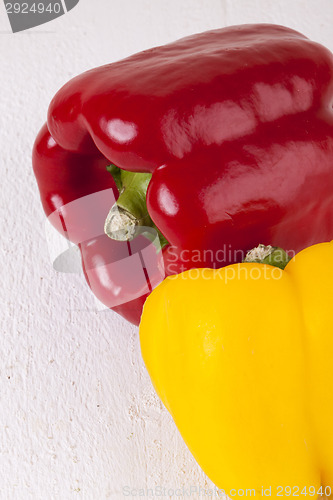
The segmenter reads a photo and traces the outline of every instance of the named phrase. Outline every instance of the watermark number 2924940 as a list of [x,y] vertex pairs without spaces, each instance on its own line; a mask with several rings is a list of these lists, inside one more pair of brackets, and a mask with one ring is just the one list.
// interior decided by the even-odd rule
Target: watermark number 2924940
[[29,0],[11,1],[3,0],[13,33],[15,33],[29,29],[51,21],[67,12],[76,6],[80,0]]

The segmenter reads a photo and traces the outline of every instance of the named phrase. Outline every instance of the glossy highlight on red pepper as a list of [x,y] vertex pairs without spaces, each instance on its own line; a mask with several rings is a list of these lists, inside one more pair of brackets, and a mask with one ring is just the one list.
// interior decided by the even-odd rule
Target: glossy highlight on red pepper
[[[333,239],[333,57],[329,50],[291,29],[276,25],[260,24],[236,26],[200,33],[161,47],[155,47],[114,63],[91,70],[73,79],[58,92],[50,104],[47,124],[36,140],[33,162],[44,208],[48,215],[74,199],[110,188],[117,190],[106,167],[110,162],[125,170],[152,173],[147,194],[147,207],[152,220],[171,245],[163,250],[167,275],[193,267],[221,267],[241,260],[241,254],[261,243],[285,248],[296,253],[309,245]],[[81,245],[84,224],[103,223],[110,208],[104,200],[97,216],[79,217],[72,222],[76,241]],[[110,256],[122,242],[106,241],[101,228],[101,238],[109,247],[106,253]],[[137,324],[144,298],[134,305]],[[131,278],[123,276],[122,289],[131,288]],[[121,313],[133,322],[124,302]],[[103,301],[112,307],[112,302],[103,296]],[[227,247],[222,261],[218,256]],[[106,294],[113,293],[111,284]]]

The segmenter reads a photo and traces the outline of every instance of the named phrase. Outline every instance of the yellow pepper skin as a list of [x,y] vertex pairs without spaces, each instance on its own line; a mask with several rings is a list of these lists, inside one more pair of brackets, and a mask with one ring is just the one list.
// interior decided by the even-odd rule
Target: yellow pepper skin
[[151,293],[145,304],[140,327],[140,337],[142,354],[155,389],[172,416],[185,441],[198,463],[215,484],[232,498],[268,496],[275,499],[286,496],[313,497],[325,492],[325,486],[333,487],[333,242],[319,244],[303,250],[290,261],[284,271],[266,264],[246,263],[229,266],[220,270],[204,269],[192,270],[166,279]]

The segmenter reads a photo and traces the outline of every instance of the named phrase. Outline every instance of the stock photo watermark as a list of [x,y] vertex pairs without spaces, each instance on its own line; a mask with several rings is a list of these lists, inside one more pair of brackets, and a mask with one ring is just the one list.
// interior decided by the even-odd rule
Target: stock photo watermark
[[122,489],[122,496],[132,498],[145,498],[190,498],[195,496],[195,498],[227,498],[223,491],[214,486],[210,488],[205,488],[195,485],[190,485],[181,487],[161,486],[155,486],[150,488],[138,487],[134,487],[126,485]]
[[[124,304],[150,293],[165,277],[164,264],[159,237],[156,230],[150,227],[142,226],[136,237],[130,241],[116,241],[109,238],[103,231],[105,218],[110,206],[115,203],[114,193],[112,189],[107,189],[77,199],[61,207],[49,216],[45,224],[45,234],[51,263],[56,271],[82,275],[94,294],[94,301],[93,310],[98,311]],[[104,302],[107,296],[107,304]]]
[[127,485],[122,487],[122,496],[134,498],[138,497],[145,498],[194,498],[223,498],[226,500],[238,497],[252,498],[257,496],[260,497],[290,497],[298,497],[302,495],[307,495],[311,497],[329,497],[332,492],[331,486],[322,487],[297,485],[291,486],[262,486],[258,489],[252,488],[232,488],[226,492],[226,491],[215,486],[206,489],[196,485],[190,485],[181,487],[156,486],[149,488],[141,487],[132,487]]
[[30,29],[49,22],[65,14],[74,8],[79,2],[79,0],[41,0],[37,1],[29,0],[11,1],[4,0],[5,7],[13,33],[17,33],[25,30]]
[[[168,276],[168,279],[220,279],[227,285],[231,282],[242,280],[280,280],[284,274],[281,268],[270,265],[258,266],[260,259],[274,253],[275,264],[279,265],[279,256],[282,263],[286,258],[286,252],[279,248],[261,245],[249,252],[234,248],[226,243],[216,250],[208,249],[180,249],[170,244],[163,248],[158,233],[154,227],[138,226],[134,236],[126,241],[110,238],[105,232],[104,225],[106,216],[116,200],[112,189],[106,189],[74,200],[62,206],[51,214],[46,221],[45,230],[50,259],[55,270],[59,272],[80,274],[94,293],[94,310],[101,310],[119,306],[148,294]],[[287,258],[294,257],[295,253],[289,250]],[[253,263],[255,265],[243,265],[244,261]]]

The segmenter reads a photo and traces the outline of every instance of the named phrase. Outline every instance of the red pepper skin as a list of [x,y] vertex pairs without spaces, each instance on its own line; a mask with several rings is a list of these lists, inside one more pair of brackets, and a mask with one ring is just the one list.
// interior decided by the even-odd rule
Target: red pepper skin
[[[127,242],[113,241],[104,234],[104,222],[110,206],[110,189],[116,199],[118,195],[112,176],[106,170],[109,161],[101,155],[96,148],[91,154],[81,154],[67,151],[60,147],[49,134],[48,128],[45,124],[36,139],[33,155],[34,172],[37,179],[44,210],[50,221],[61,234],[80,247],[83,271],[88,284],[98,299],[131,322],[138,325],[140,320],[143,304],[152,287],[161,281],[162,271],[156,267],[163,257],[156,258],[156,252],[151,245],[147,246],[148,240],[141,237],[135,239],[134,245],[129,249]],[[130,258],[130,253],[134,254],[141,249],[146,261],[150,262],[148,280],[138,259]]]
[[[84,275],[89,286],[95,295],[102,303],[116,312],[135,325],[139,326],[143,305],[149,293],[145,293],[147,285],[146,280],[142,279],[141,273],[137,279],[141,280],[142,291],[136,299],[130,299],[130,294],[137,292],[134,286],[130,287],[129,284],[135,281],[133,275],[118,273],[113,272],[114,268],[108,269],[108,264],[110,264],[110,249],[114,249],[115,246],[119,246],[123,252],[124,244],[120,242],[114,242],[115,245],[109,243],[110,239],[106,236],[102,236],[93,240],[89,240],[79,245],[82,261],[82,266]],[[109,279],[106,282],[100,278],[99,270],[101,266],[109,271],[107,274]],[[114,305],[117,301],[116,290],[119,294],[119,289],[121,289],[120,295],[122,299],[118,305]],[[116,274],[120,275],[117,280]]]
[[[263,24],[235,26],[198,34],[164,46],[145,51],[118,62],[89,71],[73,79],[58,92],[51,103],[48,115],[48,126],[54,141],[69,155],[60,170],[69,170],[58,182],[56,170],[50,182],[57,186],[65,184],[69,193],[76,193],[76,175],[71,175],[73,156],[78,155],[84,162],[83,176],[87,176],[101,190],[113,182],[104,178],[101,167],[111,162],[123,169],[153,173],[147,194],[147,206],[152,219],[174,249],[174,256],[170,259],[170,248],[163,253],[168,256],[167,269],[172,274],[173,257],[177,254],[177,269],[203,266],[218,267],[242,260],[246,251],[262,243],[282,247],[295,252],[313,244],[333,239],[333,56],[326,48],[285,27]],[[42,163],[36,174],[38,178],[42,169]],[[49,182],[46,174],[43,183]]]

